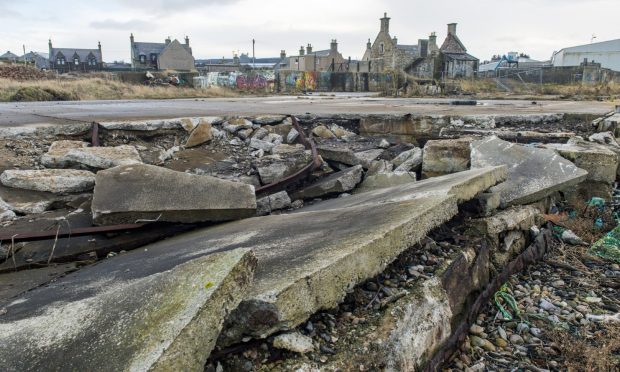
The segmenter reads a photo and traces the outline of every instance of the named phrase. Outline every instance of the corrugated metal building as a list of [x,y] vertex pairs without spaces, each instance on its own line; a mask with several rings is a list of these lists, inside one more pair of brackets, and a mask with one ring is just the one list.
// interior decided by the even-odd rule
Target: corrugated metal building
[[589,63],[593,62],[601,64],[601,67],[610,69],[616,71],[620,71],[620,39],[601,42],[566,48],[554,53],[552,60],[553,67],[574,66],[578,66],[586,60]]

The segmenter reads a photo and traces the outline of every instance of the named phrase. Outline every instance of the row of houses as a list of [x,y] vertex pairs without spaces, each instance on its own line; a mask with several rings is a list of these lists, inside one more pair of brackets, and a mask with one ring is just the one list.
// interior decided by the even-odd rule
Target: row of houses
[[369,38],[361,60],[345,59],[338,48],[338,40],[332,39],[328,48],[318,49],[309,44],[300,47],[298,54],[289,57],[283,49],[279,57],[252,59],[246,54],[234,55],[232,59],[210,60],[195,60],[188,36],[182,41],[168,37],[162,42],[148,42],[136,41],[132,33],[129,38],[131,60],[129,64],[104,64],[101,42],[93,49],[62,47],[55,47],[50,39],[48,53],[31,52],[20,56],[8,52],[0,56],[0,60],[31,62],[41,69],[52,69],[61,73],[98,71],[104,69],[161,70],[216,72],[244,71],[249,65],[276,70],[306,72],[361,72],[376,73],[399,72],[420,80],[452,78],[469,78],[480,72],[492,71],[496,69],[515,66],[578,66],[584,63],[598,62],[605,68],[620,71],[620,39],[562,49],[554,54],[550,61],[542,62],[519,56],[515,52],[481,65],[478,58],[471,55],[457,34],[457,23],[448,23],[446,35],[440,47],[437,42],[437,35],[434,31],[426,38],[422,38],[413,43],[402,44],[397,37],[390,34],[390,19],[385,12],[380,20],[379,31],[373,41]]

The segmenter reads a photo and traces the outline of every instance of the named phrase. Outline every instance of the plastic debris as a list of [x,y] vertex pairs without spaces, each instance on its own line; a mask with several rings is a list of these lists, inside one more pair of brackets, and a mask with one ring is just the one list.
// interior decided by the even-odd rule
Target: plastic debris
[[593,244],[589,250],[590,255],[591,254],[620,264],[620,225],[619,225],[608,233],[602,238]]

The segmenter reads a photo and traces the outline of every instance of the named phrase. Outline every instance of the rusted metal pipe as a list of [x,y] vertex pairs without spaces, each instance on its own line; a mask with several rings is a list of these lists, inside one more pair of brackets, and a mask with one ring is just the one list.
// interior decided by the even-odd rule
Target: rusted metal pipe
[[77,228],[73,229],[57,230],[15,232],[0,233],[0,241],[30,241],[51,239],[56,237],[61,238],[72,236],[90,235],[124,231],[137,229],[146,226],[146,224],[123,224],[119,225],[103,226]]
[[96,122],[92,122],[91,127],[91,146],[94,147],[98,147],[100,146],[99,137],[99,124]]

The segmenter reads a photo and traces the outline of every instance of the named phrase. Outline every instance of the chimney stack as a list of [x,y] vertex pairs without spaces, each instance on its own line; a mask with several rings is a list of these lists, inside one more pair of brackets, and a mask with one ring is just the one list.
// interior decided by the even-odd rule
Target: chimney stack
[[301,46],[299,53],[300,56],[304,56],[305,55],[305,51],[304,46]]
[[396,45],[398,44],[398,40],[396,36],[392,38],[392,40],[395,46]]
[[165,40],[165,44],[167,45],[171,43],[171,39],[169,35]]
[[380,19],[381,23],[381,27],[380,31],[383,32],[390,34],[389,33],[389,23],[390,19],[391,18],[387,17],[387,13],[384,13],[384,17]]
[[185,38],[185,44],[188,48],[190,44],[189,38],[187,35]]
[[370,39],[368,39],[367,45],[367,49],[371,49],[372,47],[372,45]]
[[456,31],[457,23],[451,23],[449,24],[448,25],[448,34],[451,34],[456,36]]
[[312,45],[309,43],[308,43],[306,48],[306,52],[309,56],[312,52]]
[[330,47],[331,51],[336,52],[338,51],[338,46],[337,39],[332,39]]
[[132,32],[130,35],[130,42],[133,46],[134,40],[134,36]]
[[282,60],[286,58],[286,52],[285,50],[281,50],[280,55],[280,59]]

